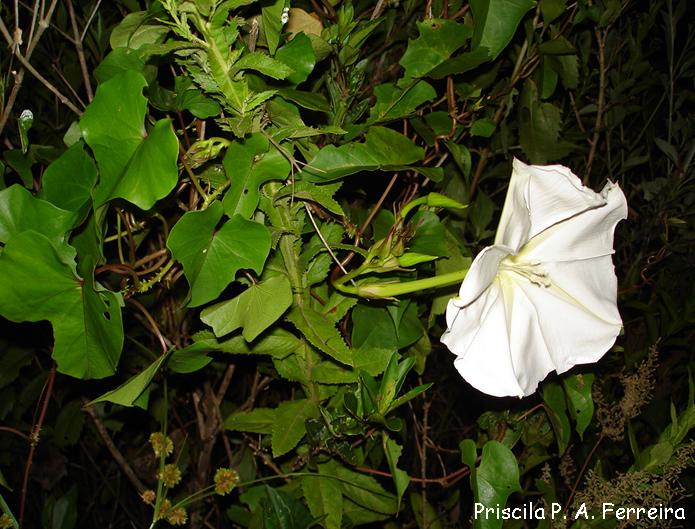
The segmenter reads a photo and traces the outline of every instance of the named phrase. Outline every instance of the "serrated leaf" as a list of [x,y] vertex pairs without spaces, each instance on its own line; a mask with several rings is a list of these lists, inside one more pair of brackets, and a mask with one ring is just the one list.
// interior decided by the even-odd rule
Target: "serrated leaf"
[[283,491],[274,489],[267,486],[265,488],[266,496],[263,506],[263,525],[265,529],[305,529],[314,525],[314,521],[306,507],[299,501]]
[[329,145],[320,150],[301,173],[301,179],[314,182],[325,182],[341,178],[362,171],[368,171],[398,169],[418,161],[424,157],[423,149],[413,144],[407,137],[393,130],[377,126],[373,126],[367,131],[365,143],[351,142],[339,147]]
[[470,27],[450,20],[432,18],[417,23],[419,34],[419,38],[409,41],[407,50],[399,62],[405,68],[404,79],[423,77],[450,57],[454,52],[465,44],[471,37],[473,32]]
[[470,0],[471,10],[474,21],[474,29],[472,39],[472,49],[485,48],[489,50],[490,59],[494,61],[511,40],[515,33],[519,24],[524,16],[534,5],[533,0]]
[[238,270],[244,268],[253,270],[260,275],[270,249],[270,235],[266,227],[236,215],[224,223],[220,229],[215,230],[223,215],[223,207],[219,202],[215,202],[206,210],[188,212],[178,221],[171,231],[167,241],[167,245],[175,259],[182,263],[186,277],[191,287],[191,297],[190,306],[199,306],[216,298],[235,277]]
[[89,403],[91,405],[101,402],[112,402],[124,406],[129,407],[133,406],[141,395],[148,387],[157,372],[168,357],[170,353],[166,353],[161,356],[141,372],[132,377],[117,388],[107,392]]
[[6,244],[0,257],[0,314],[14,322],[49,320],[53,326],[54,334],[53,357],[56,361],[60,372],[79,378],[103,378],[114,373],[121,351],[123,336],[119,298],[112,292],[95,290],[92,278],[82,279],[76,275],[73,250],[65,244],[57,246],[43,235],[33,231],[25,231],[12,237]]
[[242,141],[235,141],[229,146],[223,162],[226,174],[231,181],[230,188],[227,192],[222,202],[226,213],[230,216],[238,214],[245,218],[251,218],[258,205],[259,199],[259,188],[262,184],[271,180],[284,180],[290,172],[290,163],[280,151],[270,145],[266,137],[261,134],[254,134]]
[[169,28],[164,25],[147,23],[152,19],[152,15],[146,11],[140,11],[126,15],[121,22],[114,27],[110,35],[110,42],[111,48],[115,48],[124,47],[132,49],[137,49],[146,44],[152,44],[164,41],[164,36],[169,32]]
[[315,184],[308,182],[298,181],[291,185],[286,186],[273,196],[275,202],[276,201],[287,196],[291,196],[296,199],[314,202],[331,212],[337,215],[344,216],[345,214],[341,206],[333,197],[341,185],[341,183],[329,184]]
[[92,150],[99,166],[99,181],[94,190],[94,200],[96,206],[118,197],[126,199],[146,211],[172,190],[178,180],[178,141],[171,126],[171,120],[166,119],[158,121],[147,136],[144,125],[147,102],[141,91],[148,84],[141,74],[130,70],[115,76],[99,86],[92,102],[87,108],[80,121],[83,137]]
[[201,320],[212,327],[217,336],[222,336],[242,327],[242,334],[245,340],[251,342],[262,332],[278,320],[292,303],[292,290],[289,281],[285,275],[278,275],[251,286],[241,294],[233,299],[216,304],[203,310],[201,314]]
[[371,511],[382,514],[394,514],[398,510],[398,505],[396,496],[386,490],[372,477],[352,470],[342,465],[334,460],[332,460],[322,466],[322,474],[324,470],[327,475],[335,476],[341,479],[340,484],[343,495],[362,507]]
[[379,85],[374,88],[374,94],[376,98],[376,102],[370,111],[369,123],[373,123],[393,120],[413,114],[421,104],[434,100],[437,94],[433,87],[428,83],[424,81],[417,81],[407,86],[399,88],[396,84],[391,83]]
[[227,430],[248,432],[262,434],[271,434],[275,422],[277,409],[265,408],[256,408],[249,411],[236,412],[225,419],[224,426]]
[[318,410],[315,403],[311,400],[307,399],[299,399],[292,401],[286,401],[280,404],[276,410],[275,421],[272,428],[271,442],[273,457],[279,457],[285,454],[294,448],[304,436],[306,432],[305,421],[309,418],[318,416]]
[[398,443],[388,436],[387,432],[382,432],[382,442],[383,448],[396,489],[397,493],[398,511],[400,509],[402,498],[410,482],[410,478],[406,472],[398,468],[397,464],[402,452],[402,447]]
[[216,345],[216,350],[232,354],[258,354],[269,355],[275,358],[285,358],[297,349],[300,341],[296,336],[287,331],[280,328],[273,328],[265,335],[252,343],[248,343],[242,336],[236,336]]
[[295,306],[286,317],[307,339],[312,345],[341,363],[349,366],[353,366],[353,360],[352,351],[348,348],[333,322],[320,313],[306,306]]
[[264,53],[258,52],[251,52],[241,57],[234,65],[234,70],[240,70],[251,69],[278,80],[287,78],[294,72],[293,68],[284,63],[269,56]]

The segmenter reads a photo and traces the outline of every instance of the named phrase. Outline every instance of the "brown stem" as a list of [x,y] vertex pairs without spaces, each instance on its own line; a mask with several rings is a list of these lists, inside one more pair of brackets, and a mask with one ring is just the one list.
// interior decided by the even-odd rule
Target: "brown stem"
[[84,50],[76,19],[72,0],[66,0],[68,10],[71,23],[75,47],[80,65],[87,95],[89,102],[93,101],[93,93],[87,65],[85,58]]
[[161,332],[156,322],[152,316],[149,312],[143,305],[133,298],[129,298],[127,301],[135,306],[142,313],[149,324],[153,333],[155,334],[162,348],[162,352],[165,353],[168,351],[168,347],[167,342],[165,338]]
[[83,398],[83,408],[91,417],[98,432],[112,456],[123,472],[137,490],[138,494],[141,494],[147,489],[137,476],[114,443],[99,416],[96,410],[93,406],[87,406],[87,401]]
[[40,434],[47,410],[48,404],[52,395],[56,372],[55,364],[51,368],[44,388],[43,399],[39,416],[33,427],[30,436],[30,449],[25,467],[21,490],[19,514],[19,526],[22,527],[24,515],[29,478],[34,456],[35,450],[40,438]]
[[26,434],[12,427],[0,426],[0,431],[4,431],[7,432],[12,433],[22,438],[27,441],[31,441],[31,437]]
[[570,506],[580,482],[589,465],[592,458],[599,446],[603,439],[603,433],[601,433],[598,438],[585,460],[583,465],[571,490],[571,492],[564,509],[565,511]]
[[595,33],[598,48],[599,70],[599,87],[596,118],[594,128],[592,139],[589,141],[590,145],[590,149],[586,165],[586,171],[583,180],[585,186],[589,180],[594,159],[595,159],[596,151],[602,127],[605,104],[606,78],[605,53],[605,48],[606,30],[600,31],[596,28]]

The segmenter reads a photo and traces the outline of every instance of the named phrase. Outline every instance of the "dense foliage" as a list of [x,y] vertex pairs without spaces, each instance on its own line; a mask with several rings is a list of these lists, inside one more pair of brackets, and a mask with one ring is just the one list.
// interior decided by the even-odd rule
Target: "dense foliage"
[[[135,0],[50,2],[3,2],[0,8],[3,47],[0,110],[0,316],[0,527],[145,527],[164,526],[276,528],[407,527],[666,527],[671,521],[602,519],[601,504],[687,507],[684,491],[693,489],[695,402],[691,377],[695,287],[690,275],[695,257],[695,17],[686,0],[566,0],[376,1]],[[601,362],[547,378],[533,397],[501,399],[486,396],[464,383],[441,342],[445,309],[476,253],[493,239],[514,156],[532,164],[563,163],[596,190],[608,180],[618,182],[628,198],[629,218],[617,228],[615,261],[624,331]],[[495,516],[472,520],[475,501],[486,506],[561,505],[568,519],[514,521]]]

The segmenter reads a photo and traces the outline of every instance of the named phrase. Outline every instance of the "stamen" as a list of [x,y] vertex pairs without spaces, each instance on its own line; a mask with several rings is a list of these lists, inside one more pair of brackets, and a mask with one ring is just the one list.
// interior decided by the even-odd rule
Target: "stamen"
[[520,262],[509,259],[504,259],[499,266],[499,270],[516,273],[527,279],[533,284],[547,288],[552,284],[548,276],[548,273],[541,267],[541,263],[537,262]]

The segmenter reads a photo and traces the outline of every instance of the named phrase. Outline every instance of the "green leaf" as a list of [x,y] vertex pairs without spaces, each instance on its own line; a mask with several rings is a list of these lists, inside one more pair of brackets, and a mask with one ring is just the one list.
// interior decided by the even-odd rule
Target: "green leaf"
[[286,77],[286,80],[294,85],[300,84],[307,79],[312,72],[316,62],[315,54],[309,37],[303,33],[298,33],[289,42],[276,51],[275,59],[281,61],[293,70],[292,74]]
[[489,50],[484,47],[480,47],[473,51],[462,53],[454,57],[443,62],[429,73],[429,77],[436,79],[440,79],[450,75],[462,74],[475,69],[480,65],[490,60]]
[[413,114],[419,106],[427,102],[434,100],[437,94],[432,86],[424,81],[417,81],[403,88],[399,88],[394,84],[389,83],[379,85],[374,88],[374,94],[376,98],[376,103],[371,107],[369,122],[373,123],[393,120]]
[[173,351],[169,357],[167,364],[167,368],[173,372],[181,374],[185,374],[192,373],[201,369],[211,362],[213,359],[206,354],[213,349],[201,342],[195,342],[185,347]]
[[79,441],[85,420],[85,415],[82,409],[82,403],[78,400],[74,400],[62,406],[56,420],[53,435],[56,444],[60,449],[70,446],[74,446]]
[[402,453],[402,447],[389,437],[387,433],[383,431],[382,438],[382,444],[397,493],[398,511],[400,509],[402,498],[409,484],[410,479],[407,473],[396,466]]
[[15,381],[19,374],[22,368],[30,364],[33,360],[33,357],[29,350],[13,346],[8,346],[3,341],[2,346],[3,351],[0,357],[0,389]]
[[535,84],[532,80],[526,79],[520,100],[519,111],[519,131],[521,148],[533,164],[541,164],[560,158],[572,150],[573,146],[560,138],[561,124],[562,115],[560,110],[551,103],[545,103],[540,101],[538,92]]
[[592,396],[592,387],[594,379],[594,375],[590,373],[570,376],[563,380],[563,385],[566,393],[570,415],[573,419],[575,423],[575,428],[580,437],[583,438],[583,434],[590,423],[592,419],[594,411],[594,404]]
[[285,358],[297,349],[300,340],[296,336],[289,332],[279,328],[273,328],[261,338],[250,344],[240,336],[236,336],[217,345],[215,350],[233,354],[258,354],[269,355],[275,358]]
[[421,210],[415,214],[409,224],[416,231],[407,248],[411,252],[427,255],[436,256],[442,256],[446,255],[445,235],[445,229],[438,217],[434,212]]
[[327,113],[331,112],[331,107],[328,101],[322,94],[302,91],[288,88],[277,90],[277,95],[288,101],[295,103],[301,107],[311,110]]
[[[492,440],[486,443],[483,448],[480,464],[476,473],[476,484],[473,492],[477,502],[481,503],[486,507],[492,507],[503,508],[509,496],[514,492],[521,492],[521,487],[519,481],[519,471],[517,461],[511,450],[500,442]],[[495,517],[480,517],[475,520],[475,527],[483,529],[498,529],[502,527],[503,519]]]
[[296,199],[314,202],[332,213],[341,216],[346,216],[341,206],[333,197],[340,187],[342,183],[328,184],[314,184],[309,182],[299,181],[284,187],[273,196],[274,201],[290,196]]
[[399,62],[405,70],[404,79],[423,77],[450,57],[454,52],[465,44],[472,37],[472,31],[470,27],[450,20],[430,18],[422,22],[418,22],[419,38],[409,41],[407,50]]
[[545,404],[545,408],[554,431],[558,446],[558,452],[561,456],[565,451],[569,443],[571,432],[569,420],[566,411],[565,393],[559,385],[555,383],[546,383],[543,388],[542,395]]
[[257,71],[274,79],[284,79],[291,75],[294,71],[290,66],[263,53],[259,52],[252,52],[245,55],[235,62],[234,66],[234,70],[240,70],[249,69]]
[[330,477],[321,477],[331,474],[325,474],[325,469],[322,474],[322,465],[318,465],[319,473],[315,476],[306,476],[302,478],[302,488],[306,502],[312,515],[317,518],[323,517],[323,526],[327,529],[340,529],[343,515],[343,497],[340,482]]
[[313,346],[327,354],[337,361],[348,366],[353,366],[353,361],[352,352],[347,346],[336,328],[334,323],[327,318],[322,314],[305,305],[299,306],[293,308],[288,315],[287,318],[307,339]]
[[393,130],[378,126],[372,126],[366,134],[366,141],[362,143],[353,142],[337,147],[333,145],[329,145],[320,150],[301,173],[301,178],[308,181],[319,182],[324,182],[341,178],[362,171],[389,170],[395,170],[423,159],[424,155],[423,149],[413,144],[408,138]]
[[283,24],[281,20],[282,11],[285,6],[285,0],[276,0],[276,2],[266,7],[262,7],[261,11],[262,15],[262,27],[270,55],[274,56],[279,43]]
[[284,180],[290,172],[290,163],[282,153],[270,145],[266,137],[261,134],[254,134],[242,141],[234,141],[228,148],[223,163],[227,175],[231,182],[230,187],[223,200],[224,209],[228,216],[238,214],[245,218],[251,218],[258,205],[259,199],[259,188],[262,184],[271,180]]
[[79,141],[75,143],[56,160],[47,167],[42,177],[42,183],[41,198],[67,211],[78,211],[91,200],[91,193],[97,179],[97,171],[93,159],[85,152],[83,142]]
[[497,126],[493,119],[485,118],[481,118],[483,119],[476,120],[473,124],[470,131],[471,136],[476,136],[488,138],[495,132]]
[[169,32],[169,28],[164,25],[147,23],[152,19],[152,15],[146,11],[141,11],[127,14],[120,23],[113,28],[110,35],[110,44],[112,48],[126,47],[132,49],[137,49],[146,44],[161,43],[164,39],[165,35]]
[[410,503],[419,529],[442,529],[443,527],[440,518],[440,516],[432,505],[426,501],[423,506],[423,498],[421,493],[417,492],[412,492],[410,495]]
[[25,188],[17,183],[8,188],[0,191],[0,242],[7,243],[13,236],[28,230],[32,230],[58,243],[72,227],[75,221],[75,214],[57,207],[50,203],[35,197]]
[[285,454],[294,448],[304,436],[306,432],[305,423],[306,419],[318,416],[318,410],[315,403],[309,399],[298,399],[291,401],[286,401],[281,403],[276,410],[275,421],[272,428],[271,442],[273,457],[279,457]]
[[566,12],[566,0],[540,0],[540,5],[541,11],[543,18],[545,24],[550,24],[554,20],[561,15]]
[[87,108],[80,121],[83,137],[92,150],[98,163],[100,178],[94,192],[94,201],[97,206],[117,197],[123,198],[146,210],[151,208],[155,202],[168,194],[178,182],[178,141],[168,119],[158,121],[147,136],[144,125],[147,103],[142,91],[147,82],[141,74],[128,70],[100,85],[92,102]]
[[513,37],[519,24],[524,16],[534,5],[533,0],[470,0],[471,10],[474,21],[474,29],[472,39],[472,46],[473,52],[478,48],[488,48],[491,61],[496,59]]
[[123,47],[113,49],[98,65],[94,70],[93,74],[95,79],[101,84],[122,73],[128,71],[132,71],[140,73],[144,75],[145,69],[145,63],[142,58],[142,54],[138,51]]
[[226,418],[224,422],[224,426],[227,430],[248,432],[262,434],[271,434],[275,422],[277,409],[265,408],[256,408],[250,411],[244,411],[235,413]]
[[283,491],[274,489],[267,486],[265,488],[266,496],[263,506],[263,523],[265,529],[307,529],[315,524],[307,508],[299,501]]
[[117,388],[107,392],[89,403],[91,405],[101,402],[112,402],[119,405],[129,407],[133,406],[150,384],[154,376],[159,370],[168,357],[170,353],[165,353],[152,363],[148,367],[138,374],[132,377]]
[[252,341],[262,332],[278,320],[292,303],[292,290],[289,281],[285,275],[278,275],[251,286],[241,294],[233,299],[216,304],[203,310],[201,314],[201,320],[212,327],[217,336],[222,336],[242,327],[242,334],[245,340]]
[[237,215],[225,222],[219,230],[215,230],[223,215],[223,206],[218,202],[214,202],[207,210],[188,212],[178,221],[171,231],[167,241],[167,245],[175,259],[183,265],[186,277],[191,287],[191,297],[190,306],[199,306],[216,298],[235,277],[238,270],[244,268],[253,270],[260,275],[270,249],[271,240],[267,228],[261,224],[247,220]]
[[54,336],[53,357],[56,361],[60,372],[79,378],[102,378],[113,374],[120,356],[123,338],[119,297],[112,292],[95,290],[92,278],[81,279],[76,275],[73,250],[65,244],[57,246],[43,235],[33,231],[25,231],[14,236],[8,241],[0,257],[0,314],[15,322],[48,320],[53,324]]
[[322,474],[325,469],[325,474],[341,478],[340,485],[344,496],[364,508],[382,514],[393,514],[397,512],[398,508],[398,504],[396,496],[386,490],[372,477],[352,470],[342,465],[335,460],[331,460],[322,466]]

